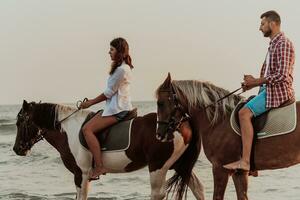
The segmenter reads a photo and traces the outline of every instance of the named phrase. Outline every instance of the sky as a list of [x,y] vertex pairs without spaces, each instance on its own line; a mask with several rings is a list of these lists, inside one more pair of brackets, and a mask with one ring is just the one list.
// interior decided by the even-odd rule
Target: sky
[[[209,81],[218,86],[231,91],[239,87],[245,73],[258,77],[269,43],[269,38],[264,38],[259,30],[260,16],[264,11],[275,10],[281,15],[283,32],[294,44],[296,51],[296,62],[294,70],[294,84],[297,97],[300,97],[300,70],[297,65],[298,48],[300,48],[300,16],[299,11],[300,1],[294,0],[206,0],[104,0],[42,0],[29,0],[25,1],[13,0],[1,0],[0,5],[0,92],[0,104],[21,104],[23,100],[57,103],[73,103],[85,97],[94,98],[103,92],[105,88],[111,61],[108,54],[110,41],[117,37],[123,37],[128,41],[133,62],[134,68],[133,72],[134,80],[131,87],[133,101],[155,101],[155,90],[164,81],[169,71],[174,80],[186,80],[193,79],[203,81]],[[244,95],[248,96],[258,91],[254,89]]]

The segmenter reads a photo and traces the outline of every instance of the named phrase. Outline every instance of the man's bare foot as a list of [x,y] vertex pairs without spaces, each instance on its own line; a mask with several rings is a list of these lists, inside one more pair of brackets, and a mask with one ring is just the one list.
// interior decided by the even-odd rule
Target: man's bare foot
[[101,175],[105,175],[107,171],[108,170],[103,167],[96,167],[94,168],[90,171],[90,175],[89,176],[91,180],[95,180],[99,179],[100,174]]
[[238,161],[224,165],[223,167],[230,170],[236,170],[241,169],[239,170],[249,171],[250,169],[250,164],[242,160],[240,160]]
[[256,170],[252,170],[254,171],[249,171],[249,176],[257,177],[258,175],[258,171]]

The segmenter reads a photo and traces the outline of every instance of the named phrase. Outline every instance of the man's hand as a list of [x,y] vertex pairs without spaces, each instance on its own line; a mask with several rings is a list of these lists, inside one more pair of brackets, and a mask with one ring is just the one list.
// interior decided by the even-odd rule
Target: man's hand
[[251,75],[244,75],[244,82],[242,82],[243,91],[246,91],[251,89],[257,86],[258,86],[257,83],[257,79],[255,78]]

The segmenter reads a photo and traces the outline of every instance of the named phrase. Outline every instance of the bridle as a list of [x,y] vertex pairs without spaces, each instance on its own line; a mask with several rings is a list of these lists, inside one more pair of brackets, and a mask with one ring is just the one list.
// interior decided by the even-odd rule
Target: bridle
[[[170,91],[173,94],[168,98],[170,102],[172,99],[175,105],[172,111],[170,116],[171,116],[170,120],[166,121],[157,121],[157,124],[160,125],[167,125],[167,129],[166,132],[170,131],[171,132],[175,132],[173,131],[178,130],[181,125],[184,121],[188,121],[190,118],[189,114],[188,113],[184,111],[183,107],[180,103],[177,96],[176,92],[172,83],[171,81],[171,91],[170,90],[159,90],[159,92],[166,92],[170,93]],[[209,107],[217,104],[226,98],[227,98],[238,91],[242,89],[242,87],[239,88],[220,98],[216,101],[211,104],[205,106],[205,109],[209,108]],[[181,117],[177,120],[175,116],[178,111],[182,113]],[[239,95],[246,91],[243,91],[237,94],[238,95]]]
[[[180,103],[177,96],[176,92],[172,83],[171,84],[171,91],[169,90],[159,90],[159,92],[166,92],[171,93],[171,96],[168,97],[169,101],[173,101],[174,105],[173,109],[170,115],[172,117],[167,121],[159,121],[158,119],[157,124],[159,125],[163,125],[167,126],[166,132],[173,132],[179,129],[182,123],[189,120],[190,118],[189,114],[186,112],[185,111],[183,107]],[[181,113],[181,117],[178,119],[175,118],[177,112],[179,112]]]
[[38,126],[32,121],[28,115],[26,115],[18,114],[18,119],[21,119],[22,121],[20,125],[23,129],[27,129],[23,131],[27,131],[26,134],[28,134],[28,127],[31,127],[38,130],[36,135],[32,138],[30,140],[23,142],[22,140],[20,143],[20,149],[23,150],[28,150],[35,144],[41,140],[45,139],[44,138],[44,136],[45,130],[44,130]]
[[[28,127],[31,127],[31,129],[35,129],[37,130],[37,134],[32,138],[29,140],[25,142],[21,141],[20,144],[20,149],[24,150],[28,150],[29,149],[35,144],[41,140],[45,139],[44,138],[44,135],[46,131],[46,129],[41,128],[33,122],[29,115],[25,114],[26,115],[19,113],[17,118],[21,120],[20,125],[26,132],[26,136],[23,137],[28,137],[28,133],[29,129]],[[80,105],[83,102],[87,101],[89,99],[85,98],[84,99],[83,101],[79,100],[76,104],[77,108],[74,112],[69,115],[61,120],[57,121],[58,120],[54,120],[54,128],[58,128],[62,122],[66,120],[72,116],[74,114],[80,110],[81,110]]]

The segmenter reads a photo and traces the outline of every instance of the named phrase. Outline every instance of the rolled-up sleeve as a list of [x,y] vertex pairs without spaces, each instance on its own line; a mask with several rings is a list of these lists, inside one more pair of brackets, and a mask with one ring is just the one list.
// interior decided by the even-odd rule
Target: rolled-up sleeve
[[116,93],[120,85],[124,79],[125,75],[125,70],[122,68],[118,67],[113,74],[112,74],[107,83],[107,86],[103,94],[109,99]]
[[275,69],[276,71],[270,75],[266,77],[266,79],[268,84],[275,84],[279,82],[285,81],[289,76],[290,70],[291,65],[292,67],[293,58],[294,54],[292,45],[291,43],[287,41],[284,41],[279,44],[278,48],[276,48],[276,52],[275,52],[277,59],[276,58],[277,66],[279,66]]

